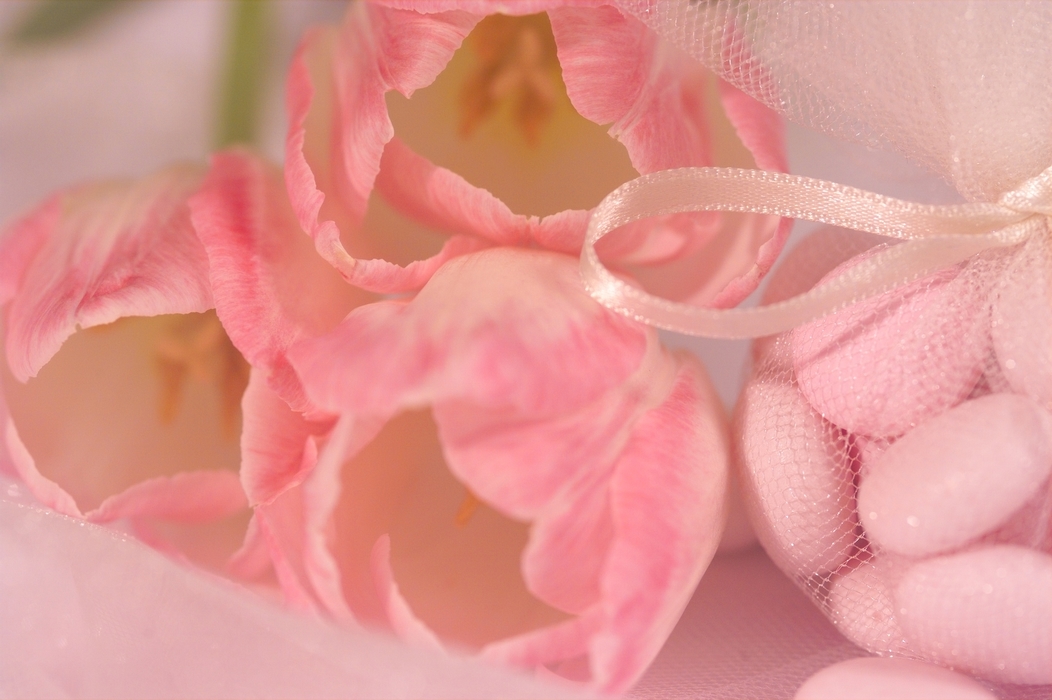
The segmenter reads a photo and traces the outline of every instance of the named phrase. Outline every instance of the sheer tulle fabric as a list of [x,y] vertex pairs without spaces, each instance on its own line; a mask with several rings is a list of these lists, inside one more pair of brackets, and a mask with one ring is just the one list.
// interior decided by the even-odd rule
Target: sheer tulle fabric
[[[757,348],[755,373],[744,391],[737,413],[735,446],[748,506],[762,542],[774,560],[806,589],[846,636],[871,652],[913,657],[967,671],[1002,683],[1048,685],[1052,610],[1045,591],[1052,582],[1049,475],[1052,470],[1052,415],[1041,384],[1048,371],[1048,240],[1037,240],[1016,249],[989,254],[769,339]],[[805,242],[773,280],[784,288],[805,284],[835,262],[832,250],[848,259],[823,276],[833,279],[867,253],[850,257],[860,244],[850,231],[828,230]]]
[[[737,409],[735,447],[748,503],[764,546],[779,565],[797,580],[848,637],[871,652],[923,658],[1006,684],[1003,694],[1031,693],[1052,679],[1052,604],[1045,592],[1052,583],[1050,536],[1052,441],[1048,379],[1050,375],[1050,190],[1038,178],[1029,192],[1033,228],[1019,244],[989,250],[871,297],[757,344],[755,368]],[[1046,39],[1052,6],[1026,3],[668,3],[628,3],[645,22],[739,87],[797,122],[867,146],[889,147],[947,179],[967,201],[994,203],[1052,166],[1052,47]],[[835,281],[880,252],[868,237],[842,230],[824,230],[797,249],[773,280],[766,301],[777,301]]]

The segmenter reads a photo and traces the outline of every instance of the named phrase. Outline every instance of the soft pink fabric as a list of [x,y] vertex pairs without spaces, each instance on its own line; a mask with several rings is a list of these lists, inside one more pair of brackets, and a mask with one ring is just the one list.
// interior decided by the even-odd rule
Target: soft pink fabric
[[[330,335],[299,342],[289,353],[312,402],[341,416],[320,451],[316,468],[276,501],[295,500],[293,521],[266,518],[289,571],[294,595],[302,595],[302,580],[334,615],[385,624],[415,643],[479,646],[487,657],[529,666],[558,665],[587,655],[595,686],[622,692],[644,671],[666,637],[716,548],[723,520],[727,440],[721,406],[696,362],[667,354],[650,331],[602,308],[582,291],[573,257],[500,247],[448,262],[411,301],[380,301],[354,310]],[[513,562],[517,583],[508,579],[500,561]],[[450,571],[447,580],[430,580],[428,571]]]

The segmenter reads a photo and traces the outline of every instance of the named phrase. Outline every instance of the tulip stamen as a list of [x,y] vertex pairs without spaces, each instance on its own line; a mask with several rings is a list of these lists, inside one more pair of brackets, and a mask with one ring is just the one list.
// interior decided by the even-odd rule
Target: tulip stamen
[[563,90],[555,44],[546,16],[513,17],[494,15],[481,21],[466,43],[478,57],[478,66],[466,81],[461,92],[461,135],[468,136],[487,118],[494,114],[505,103],[510,103],[514,122],[528,143],[535,146],[543,128],[553,116],[557,99]]
[[465,497],[460,505],[454,518],[454,523],[458,528],[462,528],[466,526],[482,503],[480,499],[469,489],[466,489]]
[[212,385],[219,394],[222,433],[229,438],[236,438],[240,411],[240,399],[248,383],[249,365],[233,345],[213,310],[202,314],[188,314],[165,319],[165,326],[153,349],[160,382],[159,416],[162,423],[170,423],[176,416],[182,401],[185,383],[189,380]]

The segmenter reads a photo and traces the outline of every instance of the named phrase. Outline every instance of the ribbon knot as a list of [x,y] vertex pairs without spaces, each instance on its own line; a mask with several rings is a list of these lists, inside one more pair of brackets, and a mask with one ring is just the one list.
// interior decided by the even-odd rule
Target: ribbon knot
[[1021,213],[1038,214],[1048,217],[1052,217],[1052,167],[1036,176],[1027,180],[1015,189],[1002,195],[998,203],[1002,206]]
[[[1052,233],[1052,166],[999,198],[998,202],[937,206],[908,202],[825,181],[765,171],[722,168],[687,168],[648,174],[627,183],[608,195],[592,213],[582,252],[581,271],[586,290],[602,304],[622,314],[657,327],[691,335],[719,338],[749,338],[779,333],[956,264],[986,250],[1017,245],[1031,236]],[[845,227],[905,241],[900,245],[890,246],[863,261],[844,274],[794,298],[763,307],[714,309],[692,306],[655,297],[613,275],[599,260],[595,247],[598,240],[618,227],[641,219],[677,213],[723,211],[776,215]]]

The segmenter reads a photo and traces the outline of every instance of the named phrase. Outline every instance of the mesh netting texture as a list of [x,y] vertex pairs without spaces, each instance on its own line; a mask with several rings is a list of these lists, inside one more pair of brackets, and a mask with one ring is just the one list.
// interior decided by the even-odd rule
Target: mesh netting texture
[[[1049,697],[1052,680],[1052,236],[1052,194],[1046,181],[1026,212],[1046,222],[1023,244],[993,249],[919,279],[905,278],[898,287],[754,344],[754,369],[737,408],[735,443],[747,503],[762,542],[776,564],[797,581],[847,637],[870,652],[915,658],[961,669],[1000,685],[999,696]],[[643,21],[735,85],[795,122],[848,142],[896,152],[950,183],[965,202],[994,203],[1052,166],[1052,2],[667,2],[640,0],[627,4]],[[784,260],[766,292],[765,304],[783,300],[842,277],[895,242],[828,226],[812,235]]]
[[799,0],[625,0],[620,4],[727,80],[793,121],[843,140],[893,150],[949,180],[968,201],[995,201],[1000,194],[1052,166],[1052,45],[1047,38],[1052,22],[1052,4],[1043,1],[993,0],[946,2],[931,0],[870,2]]
[[[1052,423],[1052,250],[1048,239],[1034,239],[1018,248],[990,253],[756,344],[754,374],[745,389],[736,420],[738,458],[752,519],[770,556],[806,590],[847,637],[869,651],[936,662],[1007,684],[1049,684],[1052,671]],[[776,301],[838,276],[871,254],[872,238],[829,227],[815,233],[792,252],[768,289],[767,301]]]

